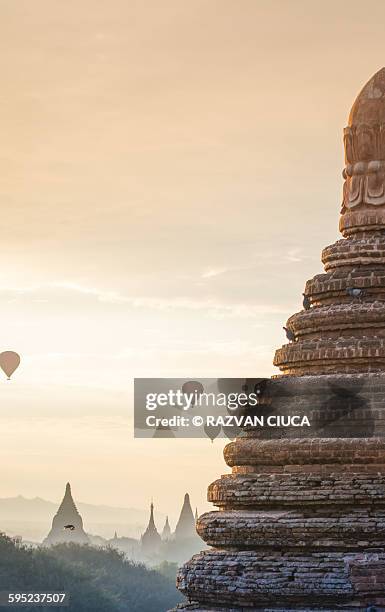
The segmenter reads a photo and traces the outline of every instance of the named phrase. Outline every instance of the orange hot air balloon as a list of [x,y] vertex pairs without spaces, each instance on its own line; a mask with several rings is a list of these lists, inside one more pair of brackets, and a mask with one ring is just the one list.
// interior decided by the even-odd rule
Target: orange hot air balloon
[[16,370],[20,363],[20,356],[16,352],[12,351],[5,351],[0,354],[0,366],[3,371],[7,376],[9,381],[14,371]]

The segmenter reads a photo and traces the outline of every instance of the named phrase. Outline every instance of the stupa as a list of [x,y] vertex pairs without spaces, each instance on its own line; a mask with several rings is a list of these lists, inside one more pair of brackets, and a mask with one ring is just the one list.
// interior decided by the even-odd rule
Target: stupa
[[162,541],[166,541],[170,540],[171,536],[171,528],[170,528],[168,516],[166,516],[166,519],[165,524],[163,528],[161,536],[162,540]]
[[179,540],[188,538],[192,538],[196,537],[195,521],[191,506],[189,494],[187,492],[184,497],[184,500],[179,519],[176,526],[175,531],[174,537]]
[[141,537],[141,547],[142,551],[145,556],[151,557],[158,552],[161,544],[161,537],[156,527],[154,519],[154,505],[151,501],[150,508],[150,516],[148,525],[145,531]]
[[63,499],[53,519],[52,528],[42,544],[48,546],[63,543],[70,543],[85,544],[89,543],[89,536],[84,532],[82,518],[77,509],[72,496],[70,483],[67,483]]
[[289,428],[273,437],[256,429],[245,431],[225,448],[224,457],[232,472],[209,485],[208,498],[219,510],[201,515],[197,523],[197,531],[210,548],[196,555],[180,569],[176,584],[190,602],[179,606],[180,610],[208,611],[297,610],[385,610],[385,194],[385,71],[383,67],[364,87],[353,105],[344,135],[346,161],[340,228],[343,238],[321,252],[326,273],[317,275],[305,284],[306,308],[291,317],[286,324],[296,339],[276,351],[274,363],[282,372],[267,383],[264,398],[270,414],[307,414],[312,426],[308,428]]

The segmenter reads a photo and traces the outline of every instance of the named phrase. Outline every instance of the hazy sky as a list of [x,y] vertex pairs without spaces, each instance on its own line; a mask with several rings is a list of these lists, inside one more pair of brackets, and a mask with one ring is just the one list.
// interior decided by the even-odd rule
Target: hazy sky
[[385,64],[385,5],[382,0],[362,2],[279,0],[66,0],[0,0],[0,65],[2,82],[0,104],[0,256],[1,350],[12,349],[21,353],[23,361],[12,382],[1,381],[1,497],[21,494],[58,500],[70,479],[75,497],[86,502],[146,507],[152,495],[158,508],[174,518],[187,489],[200,510],[204,510],[207,484],[227,470],[222,458],[223,442],[132,440],[132,381],[134,376],[270,376],[274,349],[283,343],[282,324],[300,305],[305,280],[321,271],[320,249],[337,239],[343,164],[342,131],[355,96],[371,75]]

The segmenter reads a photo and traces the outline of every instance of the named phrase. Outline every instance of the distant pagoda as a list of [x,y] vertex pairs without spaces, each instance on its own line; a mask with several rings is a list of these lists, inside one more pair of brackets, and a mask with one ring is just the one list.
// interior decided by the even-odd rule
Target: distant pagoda
[[163,541],[167,541],[170,540],[171,536],[171,529],[169,523],[168,517],[167,515],[164,527],[162,533],[161,537]]
[[142,534],[141,539],[141,546],[143,555],[150,557],[158,552],[161,544],[161,537],[155,525],[154,516],[154,505],[151,501],[150,510],[150,516],[148,525],[146,531]]
[[48,546],[54,545],[60,543],[70,543],[85,544],[89,543],[89,539],[83,528],[83,521],[77,509],[72,496],[70,483],[67,483],[64,497],[53,519],[52,527],[48,535],[43,542],[43,545]]
[[[198,519],[197,531],[210,548],[196,555],[180,569],[176,584],[191,602],[179,605],[178,610],[201,612],[292,611],[366,611],[385,610],[385,67],[365,85],[353,106],[344,132],[345,158],[343,202],[339,226],[343,238],[323,250],[322,257],[325,271],[306,282],[304,308],[286,322],[293,341],[276,350],[274,363],[282,372],[267,383],[265,400],[271,415],[308,415],[312,427],[279,432],[274,438],[260,428],[246,430],[224,449],[225,462],[233,469],[209,486],[208,499],[218,507],[217,511],[204,514]],[[287,199],[288,189],[283,184],[283,194]],[[295,223],[294,205],[289,205]]]
[[174,536],[176,540],[181,540],[196,537],[195,519],[193,513],[190,501],[189,495],[187,492],[184,497],[184,502],[181,511],[179,519],[176,526]]

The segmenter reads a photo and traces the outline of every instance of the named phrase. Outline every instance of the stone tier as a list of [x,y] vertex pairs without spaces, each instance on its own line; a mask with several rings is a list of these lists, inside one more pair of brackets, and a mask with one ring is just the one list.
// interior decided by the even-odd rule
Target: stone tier
[[328,336],[323,338],[305,340],[285,345],[276,351],[273,363],[286,375],[293,375],[298,376],[305,375],[332,374],[337,372],[342,373],[383,372],[385,368],[385,337],[376,336],[350,337],[341,336],[337,338]]
[[299,340],[303,338],[318,340],[321,332],[323,337],[334,338],[348,338],[355,335],[361,338],[377,336],[385,338],[385,302],[375,300],[370,302],[352,301],[348,303],[334,304],[302,311],[291,316],[287,322],[287,327],[291,329]]
[[385,266],[377,266],[373,265],[348,266],[333,268],[329,272],[322,274],[318,274],[306,282],[305,292],[315,306],[332,304],[349,303],[355,302],[345,291],[349,288],[361,288],[366,290],[366,294],[362,300],[363,302],[379,300],[380,301],[385,301]]
[[[215,505],[224,509],[287,508],[297,507],[332,506],[336,504],[347,507],[352,504],[385,507],[384,491],[385,487],[385,464],[372,466],[375,471],[363,470],[353,470],[351,466],[343,465],[337,472],[334,465],[326,465],[322,474],[317,470],[311,472],[298,466],[294,473],[261,473],[253,475],[240,473],[222,476],[208,487],[208,500]],[[377,474],[381,469],[382,475]]]
[[323,249],[321,259],[327,272],[335,268],[343,266],[348,266],[385,264],[385,233],[381,232],[377,232],[373,234],[362,232],[353,238],[347,239],[342,239]]
[[352,606],[365,610],[361,607],[363,603],[385,603],[385,555],[384,551],[348,552],[319,552],[313,553],[265,551],[234,551],[230,549],[220,550],[215,549],[204,551],[196,555],[187,563],[181,569],[177,579],[177,586],[183,594],[191,600],[198,600],[200,604],[199,610],[210,611],[212,606],[228,606],[227,610],[268,610],[269,606],[275,610],[304,609],[316,609],[317,603],[327,609],[336,610],[343,606],[345,610]]
[[335,509],[331,517],[329,508],[321,507],[310,510],[267,510],[263,511],[249,510],[210,512],[202,515],[197,524],[197,530],[201,538],[210,546],[226,549],[236,547],[241,540],[245,549],[262,549],[281,550],[284,541],[286,551],[306,548],[306,552],[331,549],[343,551],[385,547],[385,506],[379,509],[355,508],[346,512],[346,508]]
[[358,207],[352,210],[347,210],[340,218],[339,225],[339,229],[343,236],[346,237],[354,236],[363,232],[377,232],[385,229],[385,209],[374,206],[367,205]]
[[270,440],[255,440],[242,437],[226,445],[224,452],[226,464],[234,469],[240,466],[257,467],[266,467],[269,472],[272,466],[280,466],[282,470],[291,470],[290,466],[313,466],[334,465],[343,465],[358,466],[381,465],[385,464],[385,439],[381,438],[337,439],[330,438]]

